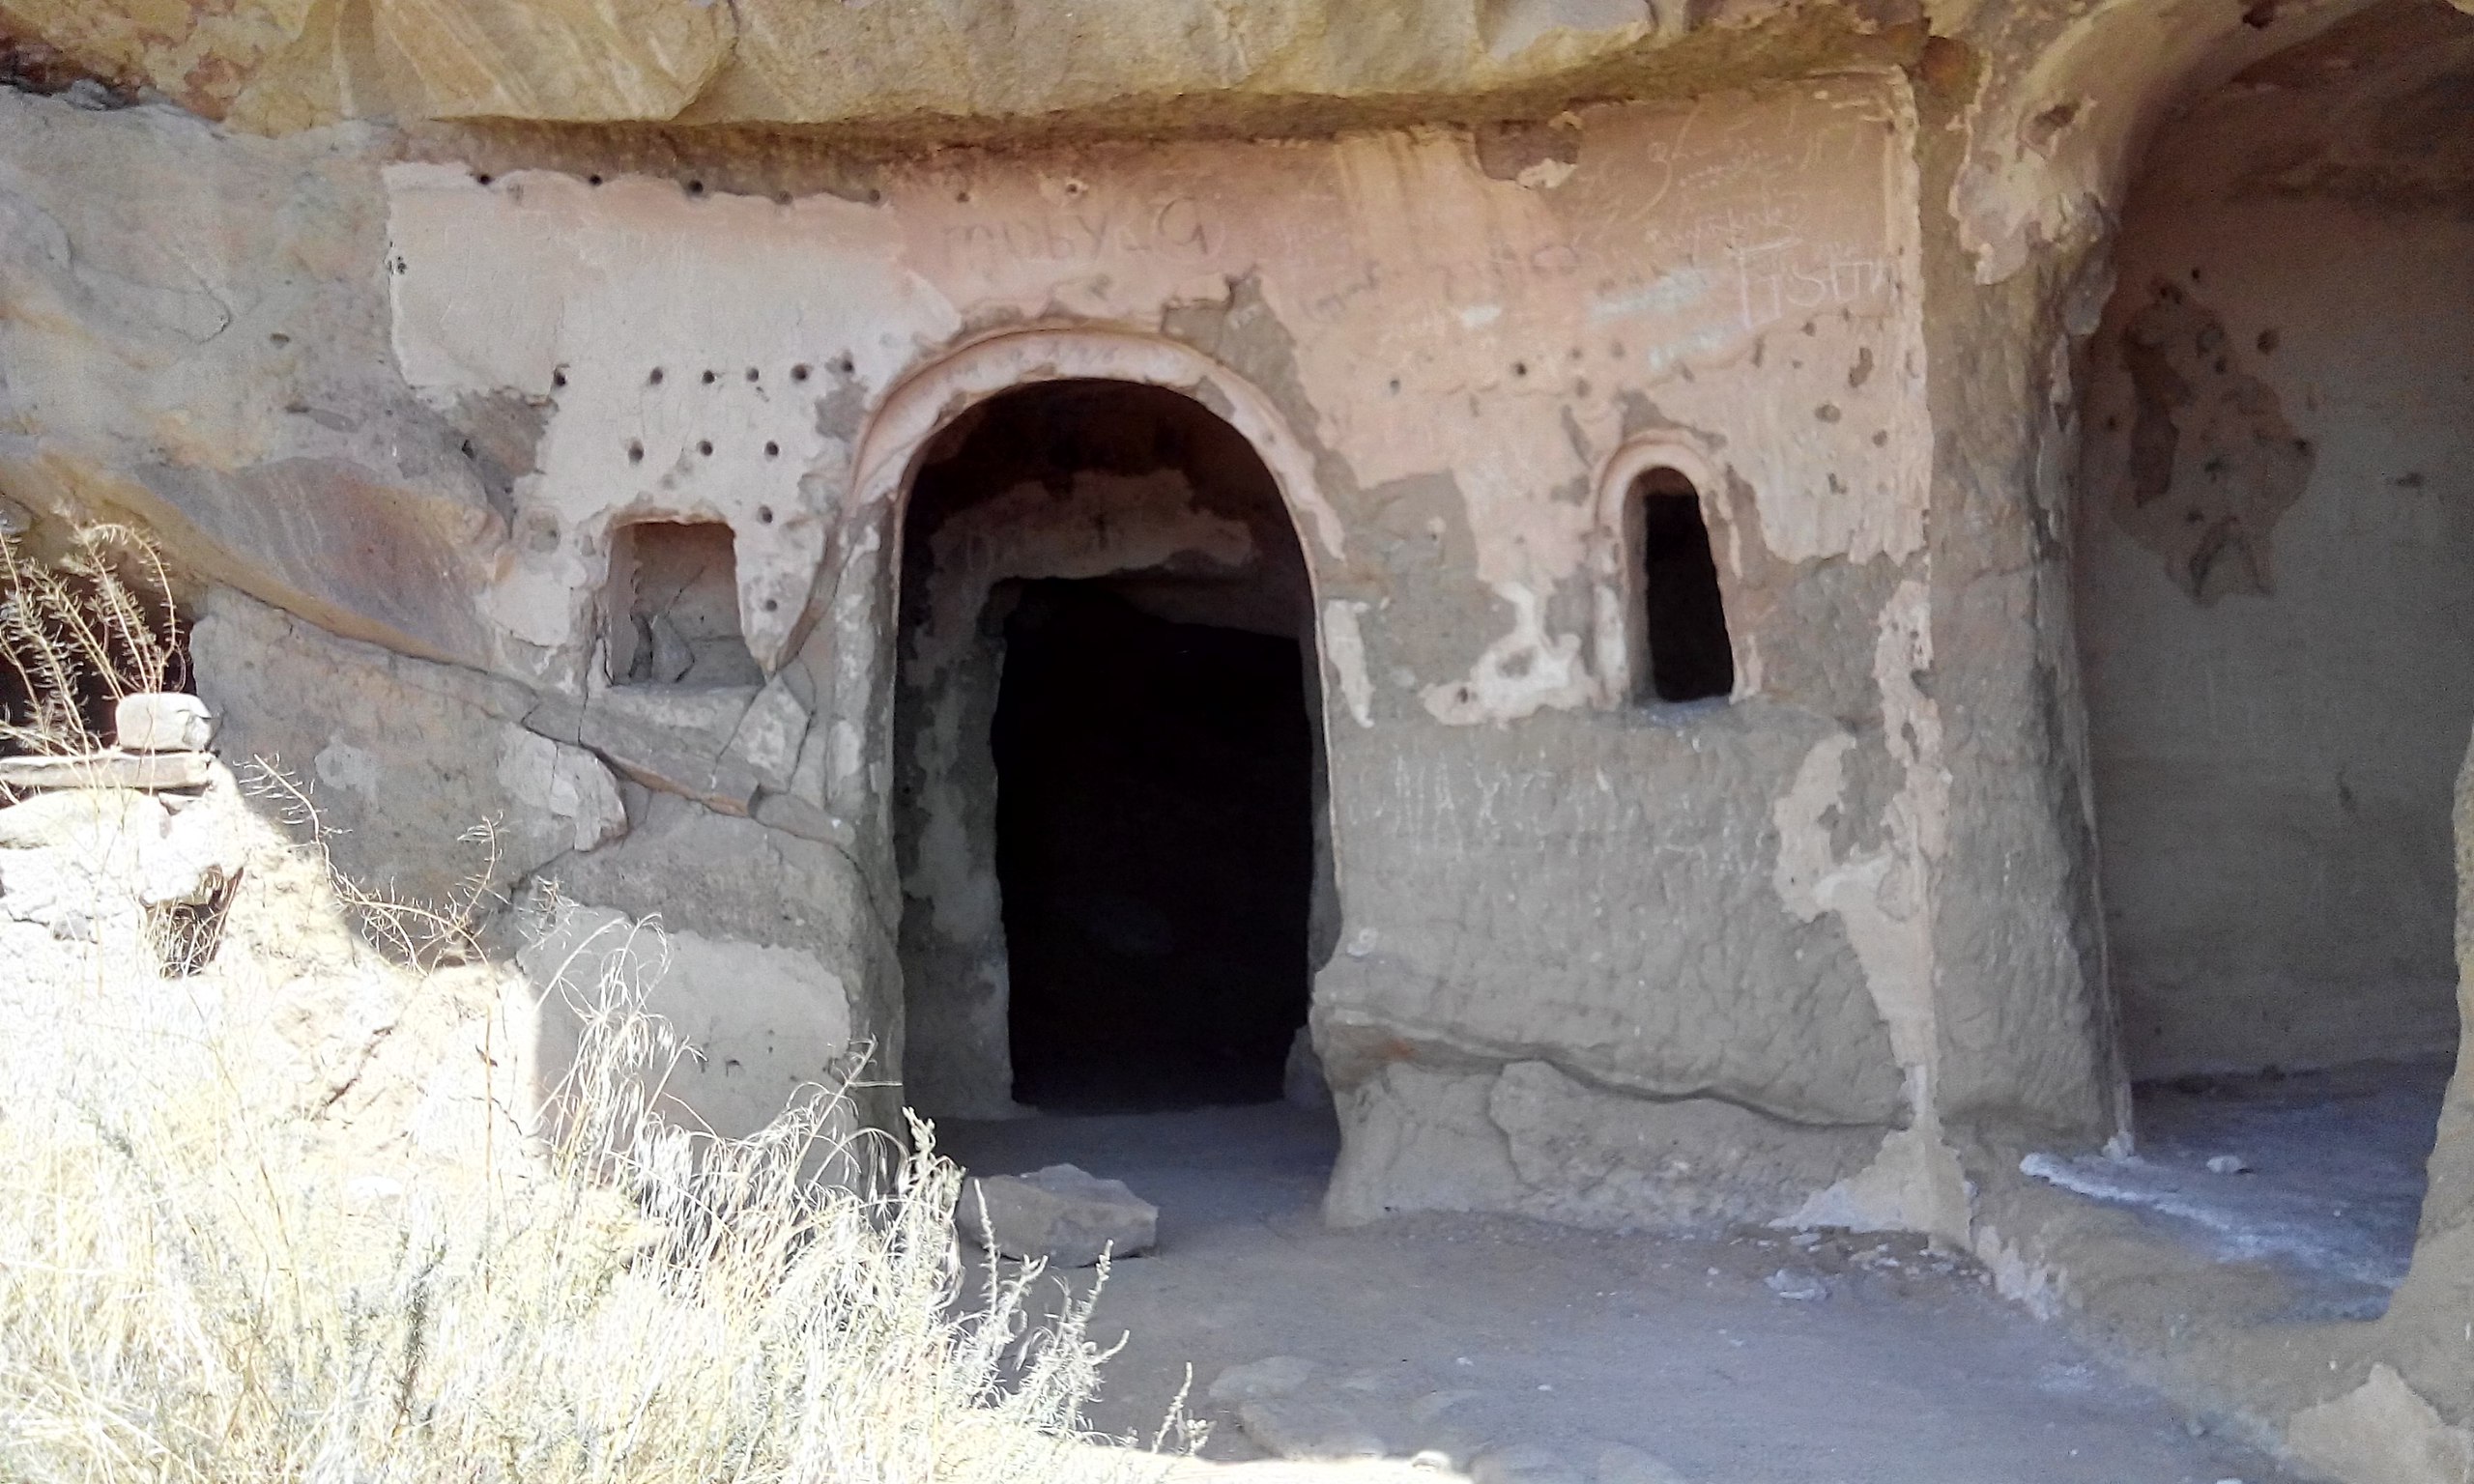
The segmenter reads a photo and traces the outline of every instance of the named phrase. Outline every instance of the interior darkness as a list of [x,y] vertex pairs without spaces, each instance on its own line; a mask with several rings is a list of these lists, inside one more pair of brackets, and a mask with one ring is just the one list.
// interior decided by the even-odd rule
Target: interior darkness
[[1731,695],[1736,677],[1715,563],[1698,495],[1689,481],[1673,470],[1660,469],[1648,472],[1637,482],[1643,548],[1642,594],[1653,694],[1663,701],[1683,701]]
[[1005,627],[1006,656],[992,736],[998,778],[997,858],[1011,981],[1011,1042],[1017,1100],[1045,1108],[1111,1112],[1269,1100],[1280,1097],[1286,1050],[1307,1011],[1311,740],[1295,640],[1152,616],[1092,581],[1027,583]]
[[[1170,389],[1123,382],[1077,380],[1021,385],[964,412],[924,449],[905,516],[895,788],[896,846],[914,882],[900,927],[908,1017],[905,1078],[937,1103],[984,1107],[986,1097],[1062,1111],[1148,1111],[1278,1099],[1317,960],[1335,947],[1337,922],[1322,818],[1324,786],[1310,581],[1282,492],[1247,438],[1196,400]],[[993,875],[1000,918],[959,937],[940,927],[972,903],[940,897],[933,859]],[[992,987],[1003,995],[1003,1019],[983,1013]]]

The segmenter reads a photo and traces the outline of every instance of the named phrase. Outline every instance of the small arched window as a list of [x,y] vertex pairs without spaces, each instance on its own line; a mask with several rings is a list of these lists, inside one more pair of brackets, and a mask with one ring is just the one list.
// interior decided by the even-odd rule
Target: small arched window
[[1678,702],[1731,696],[1736,682],[1734,656],[1714,557],[1699,494],[1689,478],[1675,469],[1657,466],[1635,476],[1629,492],[1635,547],[1636,595],[1647,684],[1640,687],[1643,699]]

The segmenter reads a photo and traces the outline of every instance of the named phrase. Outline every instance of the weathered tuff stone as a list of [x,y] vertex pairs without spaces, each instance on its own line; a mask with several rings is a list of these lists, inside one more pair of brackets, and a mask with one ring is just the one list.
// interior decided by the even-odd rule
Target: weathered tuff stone
[[[844,982],[814,952],[707,935],[674,926],[645,924],[629,913],[573,903],[560,910],[518,954],[518,962],[541,993],[538,1023],[542,1045],[559,1065],[573,1053],[580,1014],[618,982],[642,986],[648,1011],[665,1018],[694,1051],[662,1076],[663,1093],[671,1107],[691,1110],[695,1123],[730,1138],[750,1135],[773,1121],[803,1087],[838,1091],[851,1047],[852,1011]],[[838,1101],[831,1110],[834,1132],[849,1131],[849,1106]]]
[[[152,794],[107,785],[42,795],[0,811],[0,921],[39,925],[62,941],[128,941],[145,908],[202,901],[239,875],[247,853],[237,818],[243,813],[231,776],[204,755],[180,755],[204,766],[212,793],[175,812]],[[174,758],[141,757],[122,761],[163,762]]]
[[1096,1178],[1071,1164],[1058,1164],[1025,1175],[976,1178],[966,1183],[956,1214],[964,1233],[988,1251],[1015,1259],[1041,1259],[1062,1267],[1089,1267],[1105,1256],[1127,1257],[1150,1250],[1156,1241],[1157,1208],[1134,1195],[1122,1182]]
[[[1829,0],[1727,0],[1689,8],[1618,0],[1417,0],[1379,6],[1317,0],[1237,6],[1188,0],[1099,0],[1064,10],[1004,5],[822,5],[797,0],[259,0],[244,5],[169,5],[129,0],[4,0],[0,34],[56,51],[62,70],[155,90],[197,113],[272,132],[351,118],[816,123],[1026,118],[1073,108],[1153,115],[1169,106],[1290,107],[1306,100],[1460,96],[1580,84],[1595,70],[1628,64],[1656,78],[1649,60],[1676,42],[1791,15],[1845,47],[1881,29],[1878,11]],[[1814,40],[1788,34],[1769,49],[1811,48]],[[1743,45],[1702,62],[1742,66]]]
[[[388,226],[370,131],[351,128],[282,142],[237,138],[161,105],[96,111],[0,88],[0,487],[32,514],[86,520],[101,512],[144,523],[177,572],[231,585],[338,632],[429,657],[489,664],[494,643],[475,612],[476,579],[503,534],[480,471],[454,421],[414,395],[394,363],[376,271],[386,258]],[[8,38],[13,1],[0,7],[0,41]],[[80,15],[112,8],[60,5]]]
[[203,751],[214,738],[214,717],[203,701],[191,695],[145,693],[122,698],[115,705],[115,732],[117,745],[125,751],[154,754]]
[[[221,750],[246,773],[253,760],[278,765],[311,789],[336,863],[358,880],[414,900],[442,901],[485,869],[490,889],[501,892],[556,857],[606,843],[625,827],[608,767],[587,751],[527,731],[521,724],[533,694],[514,681],[457,667],[424,662],[341,639],[230,591],[210,592],[192,635],[193,665],[201,694],[224,719]],[[495,843],[489,848],[462,837],[486,821],[495,821]]]

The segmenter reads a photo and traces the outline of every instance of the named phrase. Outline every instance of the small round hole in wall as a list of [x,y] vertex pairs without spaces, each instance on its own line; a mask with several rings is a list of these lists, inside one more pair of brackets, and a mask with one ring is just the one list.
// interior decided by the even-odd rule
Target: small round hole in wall
[[778,611],[779,605],[778,599],[768,598],[762,602],[762,608],[764,612],[770,614]]
[[780,452],[779,444],[775,442],[768,441],[764,445],[764,454],[768,459],[778,457]]
[[744,380],[751,384],[758,383],[761,379],[761,374],[759,368],[751,367],[744,372]]
[[849,354],[838,357],[831,364],[834,371],[839,375],[846,376],[852,374],[854,367],[853,359]]
[[708,369],[703,373],[702,380],[705,385],[714,385],[718,379],[718,373]]
[[792,381],[802,383],[808,380],[811,373],[811,368],[803,363],[795,365],[791,368],[791,374]]
[[489,173],[475,173],[473,178],[476,185],[486,187],[492,184],[494,177]]
[[692,197],[700,197],[705,192],[705,184],[700,179],[689,181],[686,186],[686,191]]
[[1525,378],[1529,373],[1528,364],[1524,361],[1514,363],[1511,369],[1515,378]]
[[645,455],[644,447],[640,441],[630,441],[627,446],[627,455],[630,463],[641,463]]
[[552,381],[553,388],[563,388],[567,384],[567,377],[562,369],[554,370]]
[[757,510],[757,518],[760,524],[770,525],[774,520],[774,513],[770,505],[760,505]]
[[604,184],[604,177],[599,174],[591,174],[587,177],[588,186],[598,187]]
[[700,440],[697,446],[700,456],[709,457],[713,450],[713,446],[709,440]]
[[659,367],[655,367],[649,372],[648,383],[655,385],[661,385],[665,379],[665,371]]

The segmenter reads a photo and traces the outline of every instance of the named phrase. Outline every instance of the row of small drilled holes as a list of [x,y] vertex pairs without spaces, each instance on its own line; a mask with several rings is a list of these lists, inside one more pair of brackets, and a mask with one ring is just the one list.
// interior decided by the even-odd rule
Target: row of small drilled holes
[[[705,183],[700,179],[692,179],[683,183],[682,189],[691,197],[702,198],[705,193]],[[870,205],[881,204],[882,192],[871,186],[860,198]],[[485,187],[493,184],[494,176],[487,173],[475,173],[472,177],[475,184]],[[792,203],[792,194],[788,191],[779,191],[772,196],[777,204],[787,206]],[[588,185],[597,187],[605,184],[605,177],[596,173],[586,177]],[[968,192],[959,194],[957,200],[966,203],[969,199]]]
[[[641,463],[646,455],[641,441],[631,440],[626,446],[630,463]],[[813,373],[809,364],[801,363],[792,367],[790,374],[792,382],[805,383]],[[847,355],[832,362],[833,369],[846,376],[851,373],[854,364]],[[647,385],[660,385],[666,381],[666,370],[655,366],[647,377]],[[696,445],[699,456],[709,457],[714,450],[710,440],[700,440]],[[702,374],[703,384],[709,385],[718,384],[722,378],[719,372],[708,369]],[[751,385],[761,382],[762,374],[760,368],[750,367],[744,372],[744,380]],[[765,458],[779,457],[779,443],[768,440],[763,448]],[[760,520],[769,523],[771,517],[769,508],[760,509]],[[554,378],[557,385],[564,385],[564,375],[562,371]]]

